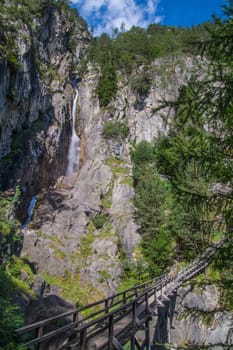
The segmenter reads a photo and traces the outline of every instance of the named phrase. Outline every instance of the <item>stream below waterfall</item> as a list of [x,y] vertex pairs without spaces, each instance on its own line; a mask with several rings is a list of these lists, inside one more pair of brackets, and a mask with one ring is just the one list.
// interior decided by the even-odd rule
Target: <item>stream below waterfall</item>
[[78,171],[79,170],[80,150],[80,139],[76,132],[76,115],[78,96],[78,91],[79,90],[75,89],[75,95],[73,103],[72,112],[72,135],[68,153],[68,164],[66,172],[66,175],[69,175]]

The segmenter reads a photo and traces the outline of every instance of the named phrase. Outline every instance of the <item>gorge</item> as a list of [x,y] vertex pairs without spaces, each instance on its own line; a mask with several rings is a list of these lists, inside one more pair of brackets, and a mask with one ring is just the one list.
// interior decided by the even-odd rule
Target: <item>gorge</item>
[[[1,178],[0,217],[0,241],[1,277],[4,287],[0,295],[4,317],[1,326],[4,337],[0,346],[4,349],[15,349],[17,342],[11,332],[23,322],[10,307],[17,304],[29,323],[94,302],[168,271],[174,273],[224,236],[228,238],[209,268],[204,272],[178,289],[175,305],[174,321],[168,346],[176,348],[190,348],[205,345],[217,349],[230,348],[233,342],[232,327],[232,269],[231,248],[232,220],[231,137],[232,127],[229,116],[232,106],[231,86],[232,72],[228,54],[218,60],[229,67],[218,74],[217,67],[211,65],[211,49],[207,57],[199,56],[184,38],[192,33],[181,29],[178,42],[177,33],[167,28],[152,26],[146,31],[135,28],[112,39],[104,33],[100,38],[92,38],[84,21],[66,1],[22,1],[21,12],[17,12],[17,1],[4,1],[1,6],[0,69],[0,174]],[[197,37],[210,39],[202,27],[197,30]],[[207,80],[209,70],[217,80],[201,86]],[[168,41],[169,50],[159,46],[162,37]],[[211,27],[216,36],[220,30],[217,25]],[[223,30],[232,28],[226,19]],[[4,324],[8,316],[11,325],[8,329]],[[221,113],[216,113],[218,100],[221,105]],[[12,50],[8,50],[8,42],[12,42]]]

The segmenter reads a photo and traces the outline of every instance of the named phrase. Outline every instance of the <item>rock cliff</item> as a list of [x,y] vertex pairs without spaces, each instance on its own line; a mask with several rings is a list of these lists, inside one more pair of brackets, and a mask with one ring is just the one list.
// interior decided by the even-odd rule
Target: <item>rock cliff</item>
[[178,290],[178,296],[175,309],[176,315],[173,322],[170,337],[170,342],[179,346],[189,345],[197,346],[200,344],[207,346],[213,346],[218,344],[220,349],[223,344],[228,345],[232,344],[233,340],[232,327],[232,315],[221,307],[221,297],[219,292],[215,285],[207,285],[200,288],[192,288],[189,284],[189,286],[182,288]]
[[84,22],[78,16],[73,18],[73,22],[69,21],[69,13],[67,9],[52,6],[48,7],[44,6],[30,24],[19,19],[17,23],[18,32],[14,44],[17,50],[14,63],[2,52],[0,63],[1,78],[0,83],[0,120],[1,128],[0,132],[1,186],[3,190],[13,186],[17,183],[22,191],[21,218],[25,218],[27,205],[32,195],[49,186],[65,171],[70,134],[72,98],[72,89],[70,83],[73,69],[83,55],[90,38]]
[[[187,81],[195,64],[195,59],[185,57],[179,60],[174,58],[156,60],[151,68],[151,88],[148,96],[144,97],[142,107],[138,109],[138,96],[133,92],[129,81],[123,76],[119,78],[118,92],[115,100],[106,108],[100,108],[98,99],[95,93],[98,80],[98,72],[91,64],[82,81],[78,85],[79,93],[77,115],[77,128],[81,141],[80,170],[76,173],[59,178],[56,185],[52,188],[46,190],[39,195],[39,199],[33,221],[24,231],[24,238],[22,256],[30,256],[30,260],[36,267],[38,273],[42,275],[49,284],[56,285],[59,289],[52,289],[69,299],[73,297],[62,290],[62,284],[76,280],[83,290],[92,290],[91,297],[95,299],[102,295],[108,295],[116,292],[119,285],[122,269],[121,253],[125,254],[131,262],[136,264],[141,255],[138,245],[140,241],[137,224],[134,218],[135,209],[132,203],[134,192],[132,185],[132,168],[130,153],[133,144],[142,140],[152,141],[161,132],[166,133],[172,117],[172,110],[160,112],[155,111],[162,100],[169,99],[174,100],[178,94],[179,86]],[[109,138],[104,135],[104,127],[110,122],[114,123],[118,122],[127,126],[129,135]],[[104,221],[100,228],[96,223],[97,217],[103,217]],[[76,297],[84,301],[81,290]]]
[[224,348],[229,349],[233,341],[232,326],[232,314],[221,307],[221,297],[219,291],[216,286],[207,284],[199,287],[188,284],[188,285],[178,289],[177,294],[172,296],[169,302],[165,301],[165,307],[158,310],[158,317],[156,321],[154,339],[154,350],[164,348],[157,344],[167,344],[169,349],[180,349],[189,348],[198,349],[202,346],[211,349],[218,349],[220,350]]

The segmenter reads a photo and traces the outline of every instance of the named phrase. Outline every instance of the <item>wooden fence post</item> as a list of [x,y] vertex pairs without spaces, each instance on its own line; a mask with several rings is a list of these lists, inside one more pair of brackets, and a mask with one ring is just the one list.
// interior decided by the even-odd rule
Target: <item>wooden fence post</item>
[[113,316],[112,314],[109,318],[109,346],[108,350],[113,350],[113,344],[114,330],[113,325],[114,327],[114,321]]
[[[39,327],[36,332],[36,338],[40,338],[43,334],[43,326],[41,327]],[[35,347],[35,350],[39,350],[40,346],[40,343],[37,343]]]
[[86,350],[86,338],[87,330],[86,328],[84,329],[80,332],[80,350]]

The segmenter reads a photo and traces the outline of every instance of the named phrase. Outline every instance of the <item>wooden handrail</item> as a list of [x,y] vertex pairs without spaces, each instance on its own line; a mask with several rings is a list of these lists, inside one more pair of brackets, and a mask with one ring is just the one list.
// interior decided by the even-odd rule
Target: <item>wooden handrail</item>
[[[22,334],[24,333],[46,325],[52,323],[52,322],[62,318],[63,319],[66,317],[82,312],[100,305],[101,304],[105,304],[105,302],[112,301],[117,298],[121,296],[125,296],[129,292],[137,290],[144,287],[145,286],[150,284],[154,284],[157,280],[160,280],[166,276],[166,274],[163,274],[143,283],[135,286],[113,295],[107,298],[102,299],[98,301],[87,305],[77,309],[70,311],[45,319],[46,320],[36,322],[29,325],[24,326],[16,330],[17,335],[18,334]],[[115,306],[122,301],[119,301],[118,303],[110,305],[109,308]],[[83,319],[84,320],[92,316],[93,315],[90,315]],[[132,297],[136,294],[134,293],[129,297]],[[102,309],[104,310],[100,310],[101,312],[105,310],[105,308]]]
[[[132,313],[132,326],[136,321],[136,309],[145,302],[145,311],[148,315],[150,309],[148,302],[153,295],[156,301],[156,292],[161,290],[161,298],[166,291],[166,288],[174,290],[178,288],[184,282],[192,278],[206,268],[213,257],[215,252],[225,241],[222,240],[208,249],[197,259],[191,264],[185,267],[175,275],[171,276],[164,274],[148,281],[96,302],[80,308],[64,313],[55,316],[20,328],[15,333],[19,335],[32,331],[43,330],[43,327],[60,319],[64,319],[69,316],[73,316],[73,321],[68,324],[62,326],[56,330],[40,335],[24,344],[23,346],[36,345],[51,339],[55,336],[68,333],[67,337],[72,334],[79,334],[80,340],[80,349],[85,349],[86,341],[108,329],[112,340],[111,330],[113,327],[113,323],[118,321]],[[104,306],[99,310],[94,310],[87,316],[80,319],[78,316],[84,311],[94,308],[100,305]]]

